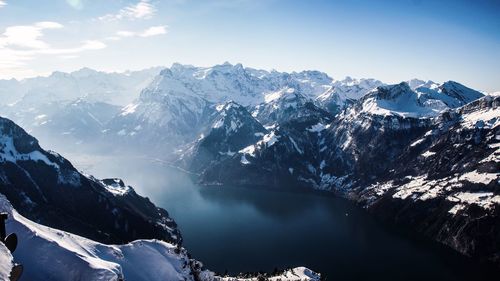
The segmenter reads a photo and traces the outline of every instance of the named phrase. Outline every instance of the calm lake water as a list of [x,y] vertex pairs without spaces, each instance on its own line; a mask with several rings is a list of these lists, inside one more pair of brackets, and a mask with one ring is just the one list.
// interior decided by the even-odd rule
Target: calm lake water
[[132,159],[77,157],[66,155],[79,168],[100,177],[121,177],[139,193],[150,198],[156,204],[166,209],[177,222],[184,237],[184,245],[196,259],[203,261],[207,268],[219,272],[227,271],[233,273],[252,271],[272,271],[275,267],[283,268],[303,265],[327,275],[327,280],[485,280],[493,274],[490,270],[476,265],[466,259],[443,247],[414,237],[379,222],[363,210],[344,199],[309,193],[290,193],[227,187],[201,187],[194,184],[189,176],[160,162],[144,159]]

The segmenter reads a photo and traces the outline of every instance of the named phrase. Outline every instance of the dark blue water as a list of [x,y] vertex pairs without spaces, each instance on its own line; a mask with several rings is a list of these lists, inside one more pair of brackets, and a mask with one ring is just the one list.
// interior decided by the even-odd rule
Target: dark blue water
[[218,188],[196,186],[190,176],[157,162],[146,160],[123,161],[118,159],[114,164],[109,159],[102,162],[97,161],[85,167],[88,171],[100,176],[118,176],[123,178],[141,194],[149,197],[153,202],[166,209],[177,222],[184,237],[184,245],[196,259],[203,261],[207,268],[219,272],[273,271],[274,267],[283,268],[304,265],[327,276],[327,280],[490,280],[499,275],[486,268],[477,265],[446,248],[428,241],[423,241],[410,233],[404,233],[393,227],[380,223],[363,210],[344,199],[309,193],[291,193],[230,187]]

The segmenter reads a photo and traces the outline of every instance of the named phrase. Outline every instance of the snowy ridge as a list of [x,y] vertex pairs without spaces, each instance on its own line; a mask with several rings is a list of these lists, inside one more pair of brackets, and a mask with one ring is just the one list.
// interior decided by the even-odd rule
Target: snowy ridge
[[[38,144],[37,140],[31,137],[27,140],[22,140],[23,134],[27,134],[17,127],[13,127],[13,123],[9,120],[0,117],[0,163],[10,162],[16,165],[18,162],[25,162],[29,161],[40,162],[57,170],[58,180],[59,183],[68,184],[75,186],[79,185],[81,181],[79,174],[73,171],[69,171],[60,165],[63,164],[62,158],[57,153],[53,152],[47,153],[42,151]],[[22,147],[23,151],[19,151],[18,146]],[[52,156],[53,160],[49,160],[49,156]],[[25,141],[29,143],[22,143]],[[28,150],[26,146],[29,146]]]
[[308,71],[288,73],[284,73],[273,71],[257,70],[243,67],[240,63],[233,65],[227,62],[220,65],[216,65],[212,67],[196,67],[188,65],[173,64],[171,68],[164,69],[160,74],[144,91],[162,95],[183,96],[197,96],[213,103],[219,103],[232,100],[245,106],[258,104],[265,101],[266,93],[277,91],[285,87],[291,87],[298,88],[312,98],[324,92],[333,80],[325,74],[317,71]]
[[433,81],[419,85],[414,91],[408,83],[404,82],[395,85],[381,86],[369,92],[360,100],[361,104],[354,107],[358,112],[362,112],[374,115],[388,116],[392,115],[397,116],[414,118],[435,117],[445,110],[460,107],[483,96],[484,95],[455,82],[450,81],[438,86]]
[[3,195],[0,195],[0,208],[2,212],[8,212],[10,218],[7,223],[8,230],[17,234],[20,242],[18,248],[14,254],[15,260],[23,264],[25,269],[23,277],[28,280],[75,280],[79,279],[92,280],[115,280],[127,278],[127,280],[185,280],[193,280],[188,267],[183,267],[184,263],[189,263],[185,250],[175,254],[175,246],[158,240],[140,240],[124,245],[104,245],[82,237],[62,231],[43,226],[29,220],[17,213]]
[[100,181],[100,183],[104,186],[106,190],[113,194],[117,196],[123,196],[127,194],[133,190],[130,186],[125,186],[124,182],[120,179],[114,178],[112,179],[105,179]]

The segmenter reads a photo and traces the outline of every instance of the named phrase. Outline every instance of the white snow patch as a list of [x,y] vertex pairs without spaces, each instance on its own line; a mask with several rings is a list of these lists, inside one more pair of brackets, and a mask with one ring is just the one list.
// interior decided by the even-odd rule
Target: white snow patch
[[476,171],[471,171],[460,176],[460,180],[466,180],[473,183],[479,183],[488,184],[492,181],[497,180],[499,177],[500,173],[480,173]]
[[255,157],[255,149],[256,149],[255,145],[250,145],[239,151],[239,153],[246,154],[248,154]]
[[471,128],[477,127],[480,128],[493,128],[500,125],[500,108],[488,108],[470,113],[466,113],[462,115],[464,127]]
[[242,154],[240,161],[243,165],[247,165],[250,164],[250,161],[248,161],[245,154]]
[[136,104],[132,104],[134,103],[130,104],[129,104],[122,109],[121,115],[124,116],[131,114],[133,114],[136,110],[139,105],[138,103]]
[[120,180],[118,179],[114,179],[113,178],[114,182],[110,184],[107,184],[102,181],[99,182],[106,188],[107,192],[108,191],[114,195],[117,196],[123,196],[129,193],[131,189],[127,186],[121,186],[120,184]]
[[9,280],[10,273],[13,266],[13,258],[10,252],[5,246],[3,243],[0,243],[0,280]]
[[312,128],[308,128],[306,129],[310,132],[314,132],[318,133],[328,128],[330,126],[325,126],[325,125],[321,123],[317,123],[319,124],[316,124],[312,126],[310,127]]
[[422,138],[417,140],[411,144],[410,143],[410,147],[414,147],[421,143],[426,139],[424,138]]
[[297,144],[292,137],[289,137],[289,138],[292,143],[292,144],[297,152],[300,154],[304,154],[304,151],[299,148]]
[[422,156],[426,158],[432,156],[436,154],[435,152],[427,151],[423,153],[422,152]]
[[[460,203],[464,204],[476,204],[485,209],[489,209],[495,204],[500,204],[500,195],[496,195],[492,192],[459,192],[449,196],[446,198],[448,201]],[[457,207],[456,212],[458,208],[465,208],[463,207]]]
[[275,131],[271,131],[271,132],[265,135],[264,136],[262,141],[259,141],[267,145],[266,146],[266,147],[270,147],[275,144],[279,140],[279,136],[277,136],[275,135]]

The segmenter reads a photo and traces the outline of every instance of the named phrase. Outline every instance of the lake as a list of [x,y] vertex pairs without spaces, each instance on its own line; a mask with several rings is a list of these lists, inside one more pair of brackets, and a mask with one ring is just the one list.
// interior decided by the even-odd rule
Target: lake
[[304,265],[325,275],[328,280],[482,280],[493,274],[490,269],[477,265],[446,248],[379,222],[364,210],[344,199],[312,193],[292,193],[232,187],[201,187],[193,183],[191,176],[156,160],[118,157],[113,158],[70,155],[64,155],[80,169],[99,177],[120,177],[135,188],[138,193],[148,197],[156,204],[166,209],[178,224],[184,238],[184,245],[193,257],[203,262],[207,268],[219,272],[235,273],[261,270],[271,272],[275,267],[284,268]]

